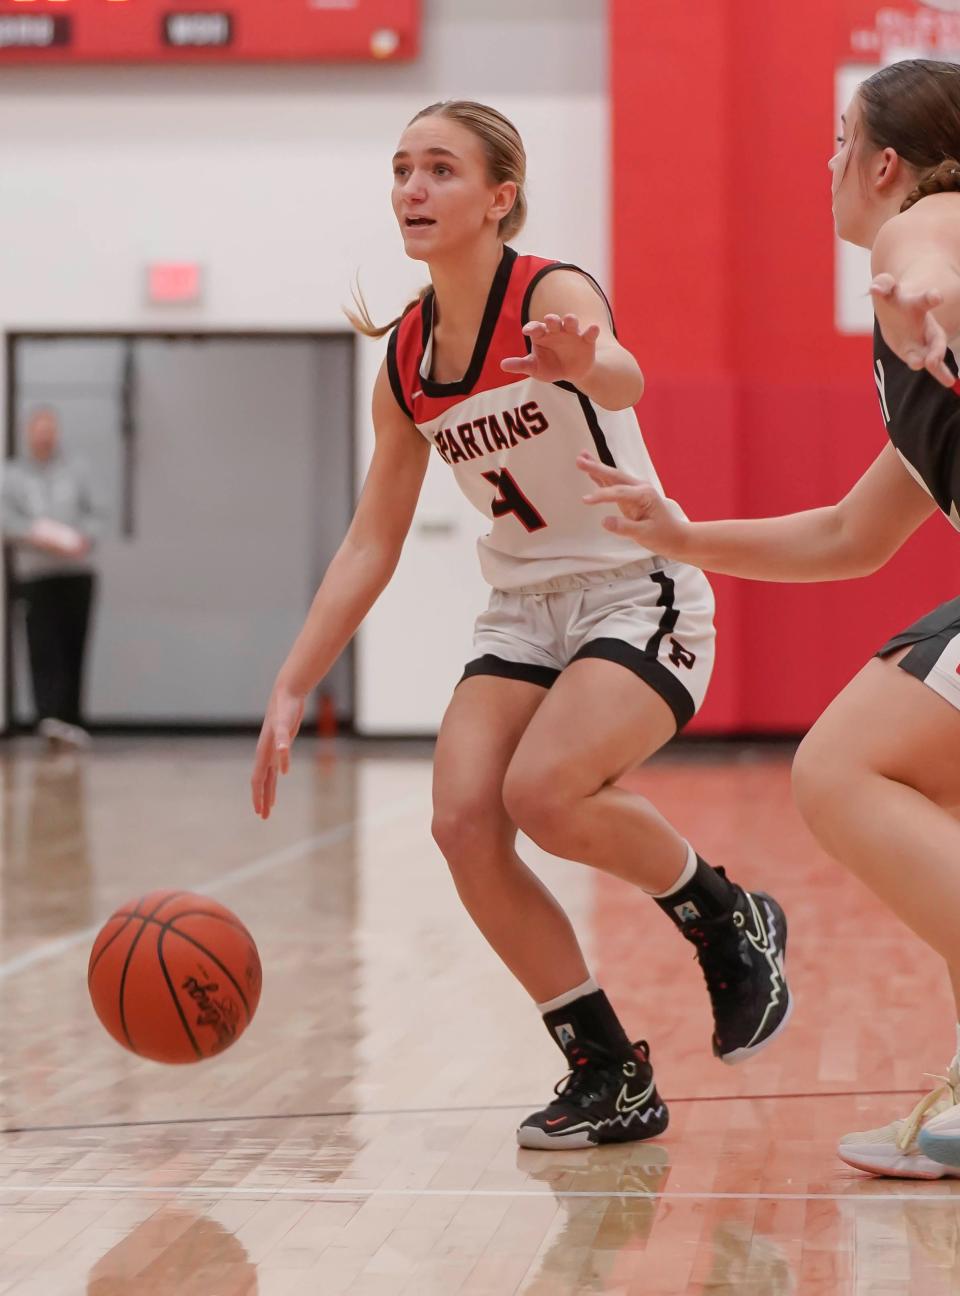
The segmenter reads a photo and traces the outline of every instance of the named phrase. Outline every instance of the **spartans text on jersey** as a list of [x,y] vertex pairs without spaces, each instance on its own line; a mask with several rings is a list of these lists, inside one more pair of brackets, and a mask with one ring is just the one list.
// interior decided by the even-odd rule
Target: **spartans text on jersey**
[[502,410],[499,415],[493,413],[434,433],[433,439],[443,459],[449,464],[470,460],[516,446],[519,441],[539,436],[548,429],[549,423],[536,401],[529,401],[511,410]]

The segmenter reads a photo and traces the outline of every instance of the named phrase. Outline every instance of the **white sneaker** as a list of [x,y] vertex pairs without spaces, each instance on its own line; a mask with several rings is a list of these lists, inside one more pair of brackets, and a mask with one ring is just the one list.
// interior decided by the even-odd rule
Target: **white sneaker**
[[931,1180],[946,1177],[960,1177],[960,1169],[933,1159],[923,1146],[926,1123],[948,1115],[953,1115],[954,1145],[958,1150],[957,1157],[960,1162],[960,1074],[955,1062],[950,1067],[944,1084],[921,1100],[908,1117],[896,1120],[880,1129],[845,1135],[837,1146],[838,1157],[851,1167],[876,1176]]
[[918,1145],[921,1154],[940,1165],[947,1172],[953,1172],[960,1177],[960,1106],[952,1105],[930,1119],[919,1132]]
[[90,747],[92,742],[90,735],[79,726],[73,725],[55,718],[43,718],[37,726],[37,732],[44,737],[54,746],[64,746],[76,749],[85,749]]

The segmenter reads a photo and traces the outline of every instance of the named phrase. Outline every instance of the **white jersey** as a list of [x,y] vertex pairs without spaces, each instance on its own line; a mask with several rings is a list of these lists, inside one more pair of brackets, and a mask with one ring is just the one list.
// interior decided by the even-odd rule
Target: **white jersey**
[[531,377],[504,373],[500,361],[530,350],[522,329],[529,321],[529,304],[537,283],[552,270],[579,268],[515,252],[506,246],[490,292],[468,371],[459,382],[439,383],[431,379],[433,340],[433,291],[405,315],[390,337],[387,372],[398,403],[451,468],[462,491],[492,525],[478,543],[482,575],[495,589],[512,590],[565,576],[616,569],[651,555],[632,541],[605,530],[601,511],[582,502],[591,482],[576,467],[575,458],[583,450],[661,489],[633,410],[607,411],[567,382],[545,383]]

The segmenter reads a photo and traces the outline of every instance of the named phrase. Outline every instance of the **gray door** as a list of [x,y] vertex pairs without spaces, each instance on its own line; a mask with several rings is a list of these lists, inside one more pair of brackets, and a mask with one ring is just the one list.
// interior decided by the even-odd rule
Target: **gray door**
[[[273,677],[301,624],[317,585],[345,530],[352,510],[352,341],[346,337],[315,339],[141,339],[132,344],[121,339],[21,340],[16,351],[19,428],[30,405],[51,403],[61,412],[66,452],[81,454],[93,469],[109,512],[108,531],[96,554],[101,584],[87,677],[87,715],[93,723],[229,724],[259,719]],[[325,682],[340,716],[352,716],[352,668],[347,656]],[[23,718],[23,654],[20,650],[18,713]],[[125,376],[129,419],[123,419]]]

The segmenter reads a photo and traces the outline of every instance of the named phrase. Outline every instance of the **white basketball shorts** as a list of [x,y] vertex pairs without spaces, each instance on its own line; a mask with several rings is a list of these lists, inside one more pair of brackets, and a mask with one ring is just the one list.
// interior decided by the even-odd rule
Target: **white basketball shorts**
[[635,673],[669,704],[680,730],[694,715],[703,703],[715,659],[714,596],[708,581],[699,569],[655,557],[610,571],[559,577],[542,585],[507,591],[493,589],[488,609],[476,620],[473,658],[465,668],[463,679],[484,675],[520,680],[548,689],[571,662],[587,658],[610,660]]

